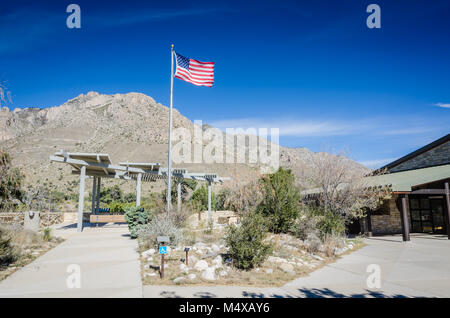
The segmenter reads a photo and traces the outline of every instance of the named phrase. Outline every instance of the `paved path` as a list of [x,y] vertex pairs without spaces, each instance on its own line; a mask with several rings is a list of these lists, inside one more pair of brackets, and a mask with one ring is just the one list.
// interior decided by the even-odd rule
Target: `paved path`
[[[401,236],[393,236],[379,237],[366,240],[367,246],[340,259],[336,262],[320,269],[305,277],[297,279],[279,288],[257,288],[233,286],[197,287],[161,286],[142,286],[136,241],[129,239],[127,228],[87,228],[81,233],[76,233],[76,229],[71,227],[66,228],[59,226],[55,234],[66,238],[66,241],[9,277],[0,284],[0,297],[207,297],[374,297],[450,297],[450,242],[445,236],[412,235],[412,241],[407,243],[401,242]],[[66,268],[71,264],[79,264],[81,271],[81,289],[69,289],[66,282],[69,275]],[[368,275],[367,266],[371,264],[378,264],[381,270],[381,289],[368,288],[366,283]]]
[[[81,233],[77,233],[73,226],[66,228],[59,226],[55,231],[55,235],[65,237],[65,241],[36,260],[13,274],[0,283],[0,297],[142,297],[142,287],[136,241],[129,238],[127,227],[112,228],[87,228]],[[67,271],[69,264],[79,264],[81,274],[81,288],[67,288],[67,279],[72,273]]]
[[[450,297],[450,241],[444,236],[412,235],[412,242],[403,243],[400,236],[391,236],[379,237],[366,240],[367,246],[357,251],[343,257],[336,262],[320,269],[305,277],[297,279],[279,288],[258,288],[227,286],[207,287],[143,286],[144,297],[268,297]],[[369,275],[366,271],[369,264],[379,264],[381,271],[381,289],[368,288],[366,282]]]

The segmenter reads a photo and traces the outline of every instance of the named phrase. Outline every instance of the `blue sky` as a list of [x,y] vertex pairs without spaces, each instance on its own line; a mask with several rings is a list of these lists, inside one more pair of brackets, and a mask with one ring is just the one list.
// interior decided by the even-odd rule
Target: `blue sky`
[[[47,107],[61,104],[79,94],[94,91],[107,94],[141,92],[168,106],[169,98],[170,58],[169,45],[174,42],[176,51],[191,58],[216,62],[215,84],[212,88],[198,87],[175,79],[174,106],[191,120],[199,120],[220,127],[280,127],[280,144],[291,147],[306,147],[314,151],[343,149],[355,160],[377,168],[450,132],[450,3],[446,1],[358,1],[354,0],[338,1],[311,0],[307,1],[83,1],[19,1],[0,3],[0,80],[5,81],[12,95],[11,107]],[[375,2],[381,6],[381,29],[369,29],[366,25],[366,6]],[[81,6],[81,29],[67,29],[66,24],[66,8],[71,2]]]

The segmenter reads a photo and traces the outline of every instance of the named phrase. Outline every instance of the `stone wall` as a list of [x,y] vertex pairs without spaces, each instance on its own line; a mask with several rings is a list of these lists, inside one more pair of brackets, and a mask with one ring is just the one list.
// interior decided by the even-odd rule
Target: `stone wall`
[[392,172],[397,172],[406,170],[423,168],[433,166],[441,165],[450,163],[450,140],[430,150],[404,162],[396,166],[389,171]]
[[[57,212],[38,212],[40,215],[40,223],[41,227],[48,227],[52,225],[62,223],[64,218],[63,213]],[[17,224],[24,225],[24,216],[26,212],[0,212],[0,224]]]
[[[236,224],[238,220],[237,214],[232,211],[211,211],[211,214],[213,223],[213,227],[222,227],[231,224]],[[187,221],[191,227],[196,228],[203,226],[207,226],[208,220],[208,210],[200,213],[196,213],[190,216]]]
[[[400,212],[396,204],[396,196],[388,201],[388,208],[389,214],[383,215],[371,215],[372,231],[375,234],[395,234],[402,233],[401,218]],[[410,223],[410,216],[408,213],[408,219]]]

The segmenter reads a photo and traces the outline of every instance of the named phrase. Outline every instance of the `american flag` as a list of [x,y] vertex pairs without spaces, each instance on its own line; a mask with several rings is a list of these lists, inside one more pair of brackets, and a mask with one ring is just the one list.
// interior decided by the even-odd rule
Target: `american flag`
[[204,86],[211,87],[214,82],[214,62],[201,62],[197,60],[193,59],[187,58],[174,52],[176,59],[176,68],[175,77],[180,79],[191,83],[198,86]]

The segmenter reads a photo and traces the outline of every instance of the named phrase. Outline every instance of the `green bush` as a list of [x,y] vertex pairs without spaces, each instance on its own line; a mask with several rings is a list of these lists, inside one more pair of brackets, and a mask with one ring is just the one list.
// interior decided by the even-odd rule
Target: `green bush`
[[124,203],[120,202],[114,201],[109,204],[109,208],[111,213],[122,214],[124,213],[127,206]]
[[308,211],[303,211],[291,226],[290,231],[293,235],[302,240],[306,240],[309,235],[313,234],[317,236],[319,233],[318,226],[319,218]]
[[292,224],[298,216],[300,208],[299,206],[300,198],[299,192],[295,185],[295,178],[291,171],[292,170],[284,170],[281,166],[277,172],[264,177],[261,180],[264,197],[257,209],[258,212],[268,219],[269,230],[275,233],[284,233],[288,232]]
[[320,217],[317,225],[321,235],[323,237],[328,234],[338,235],[342,235],[344,234],[346,229],[344,221],[341,215],[338,215],[330,211],[324,211],[322,215]]
[[51,230],[51,228],[48,228],[48,227],[43,230],[43,240],[47,242],[51,241],[52,237]]
[[156,216],[148,223],[139,227],[137,234],[138,238],[144,242],[148,246],[157,246],[157,236],[169,236],[170,240],[169,246],[176,246],[183,241],[183,233],[181,228],[176,225],[175,221],[171,218],[164,214]]
[[151,217],[150,213],[144,209],[140,207],[129,207],[125,208],[125,220],[127,221],[130,233],[131,238],[137,238],[137,230],[138,232],[140,226],[146,224],[150,221]]
[[267,231],[266,220],[259,214],[249,214],[243,218],[240,226],[230,225],[227,229],[225,240],[226,244],[229,248],[229,252],[233,260],[233,263],[237,268],[247,270],[251,269],[263,263],[272,251],[272,245],[263,241],[267,235]]
[[0,268],[5,267],[14,262],[17,258],[17,256],[12,245],[11,244],[11,238],[7,237],[7,233],[1,227],[0,229]]
[[[208,209],[208,187],[204,184],[192,193],[191,201],[196,208],[201,211],[209,210]],[[212,190],[211,191],[211,208],[212,210],[216,210],[216,196]]]

